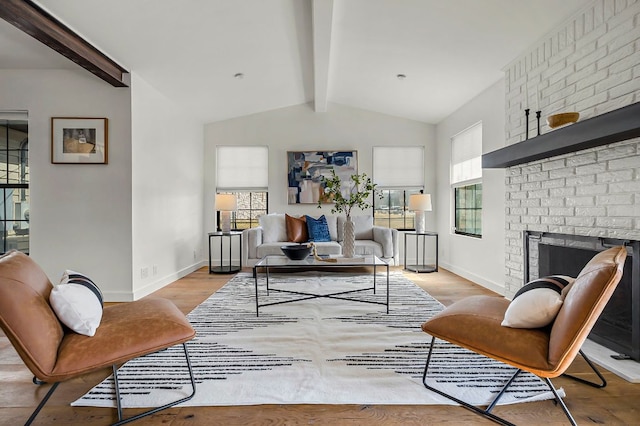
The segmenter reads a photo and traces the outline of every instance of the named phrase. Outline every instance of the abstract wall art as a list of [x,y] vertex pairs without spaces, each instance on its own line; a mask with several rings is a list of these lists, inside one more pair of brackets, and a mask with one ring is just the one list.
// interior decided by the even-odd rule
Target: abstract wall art
[[322,175],[330,179],[332,170],[347,184],[344,190],[345,196],[350,190],[349,183],[350,176],[357,173],[357,151],[310,151],[287,151],[288,177],[288,204],[316,204],[322,199],[323,189],[321,181]]

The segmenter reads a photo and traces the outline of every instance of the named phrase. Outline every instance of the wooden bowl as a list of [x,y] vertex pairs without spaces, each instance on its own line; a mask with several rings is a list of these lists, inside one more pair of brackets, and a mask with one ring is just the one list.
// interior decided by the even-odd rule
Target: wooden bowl
[[550,128],[556,128],[568,124],[577,122],[579,118],[579,112],[567,112],[565,113],[560,113],[548,116],[547,119],[547,123]]

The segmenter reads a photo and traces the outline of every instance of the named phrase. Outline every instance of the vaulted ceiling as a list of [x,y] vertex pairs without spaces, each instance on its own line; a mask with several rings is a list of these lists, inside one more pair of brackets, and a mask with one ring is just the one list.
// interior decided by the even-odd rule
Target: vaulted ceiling
[[[588,4],[591,0],[204,0],[35,0],[39,5],[128,70],[135,73],[202,122],[211,122],[308,102],[320,113],[336,103],[436,124],[502,77],[502,68],[551,30]],[[56,68],[81,69],[76,65],[6,22],[0,20],[0,68]]]

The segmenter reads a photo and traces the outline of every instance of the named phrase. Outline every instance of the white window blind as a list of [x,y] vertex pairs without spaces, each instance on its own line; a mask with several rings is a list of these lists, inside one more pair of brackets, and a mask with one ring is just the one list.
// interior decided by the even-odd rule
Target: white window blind
[[28,120],[28,113],[25,111],[16,111],[2,110],[4,111],[0,111],[0,120]]
[[452,137],[451,152],[451,162],[452,166],[451,173],[451,183],[454,184],[480,179],[482,176],[482,167],[481,163],[482,149],[482,123],[480,122]]
[[412,146],[408,147],[373,147],[373,182],[380,188],[405,188],[418,187],[422,188],[424,185],[424,147],[418,146]]
[[251,189],[255,190],[259,189],[268,190],[268,147],[264,146],[217,146],[217,190],[246,190]]

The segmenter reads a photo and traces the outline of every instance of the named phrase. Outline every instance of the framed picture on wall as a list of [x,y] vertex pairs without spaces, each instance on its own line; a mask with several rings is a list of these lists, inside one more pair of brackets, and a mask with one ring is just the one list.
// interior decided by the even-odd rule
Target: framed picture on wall
[[[322,175],[330,179],[332,169],[340,177],[342,182],[349,182],[350,176],[357,173],[357,151],[310,151],[287,151],[288,177],[288,204],[317,204],[323,194],[323,188],[321,182]],[[351,188],[345,188],[347,194]]]
[[51,163],[56,164],[108,164],[108,118],[100,118],[57,117],[51,117]]

